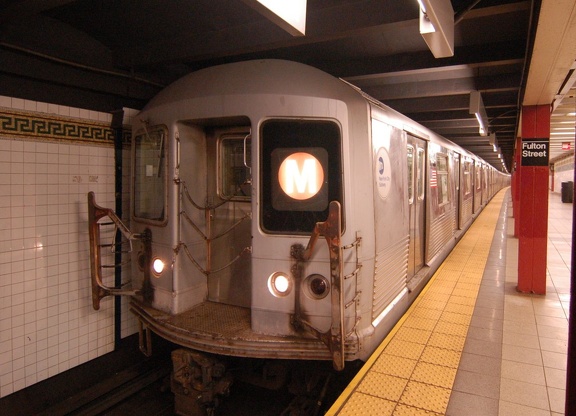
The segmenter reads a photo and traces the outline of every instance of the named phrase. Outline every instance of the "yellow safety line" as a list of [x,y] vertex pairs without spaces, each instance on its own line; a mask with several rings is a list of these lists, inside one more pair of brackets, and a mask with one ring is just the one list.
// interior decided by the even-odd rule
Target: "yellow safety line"
[[[484,209],[444,262],[435,273],[414,302],[367,361],[326,414],[331,415],[355,415],[368,416],[372,414],[380,416],[393,415],[444,414],[459,362],[494,233],[505,191],[501,190]],[[403,370],[399,364],[393,369],[370,373],[385,351],[396,360],[410,366]],[[431,332],[424,344],[402,340],[398,334],[408,319],[412,319],[412,327],[403,329],[424,335]],[[380,361],[380,369],[386,366],[387,361]],[[408,376],[404,374],[398,376],[404,370],[412,373]],[[448,303],[450,297],[454,302]]]

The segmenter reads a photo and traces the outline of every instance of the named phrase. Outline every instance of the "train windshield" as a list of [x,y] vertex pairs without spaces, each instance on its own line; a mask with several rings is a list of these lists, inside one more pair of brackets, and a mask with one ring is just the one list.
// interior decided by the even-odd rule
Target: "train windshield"
[[167,130],[164,126],[148,127],[135,137],[134,148],[134,202],[133,206],[135,217],[140,219],[161,222],[165,220],[166,191],[166,153],[165,149],[167,140]]
[[310,233],[317,222],[326,220],[328,215],[328,206],[331,201],[342,201],[341,135],[339,126],[331,121],[307,120],[269,120],[261,126],[261,181],[262,185],[261,202],[261,226],[268,233]]

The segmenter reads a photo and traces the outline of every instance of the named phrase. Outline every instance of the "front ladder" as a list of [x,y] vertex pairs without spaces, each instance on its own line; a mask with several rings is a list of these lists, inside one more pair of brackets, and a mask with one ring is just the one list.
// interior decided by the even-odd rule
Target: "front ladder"
[[[106,268],[114,268],[121,267],[123,264],[102,264],[102,259],[101,248],[110,248],[112,254],[119,253],[119,248],[115,241],[117,233],[120,232],[128,241],[131,245],[132,240],[143,239],[143,236],[131,232],[111,209],[101,207],[96,204],[94,192],[88,192],[88,215],[90,246],[90,255],[91,277],[93,308],[99,311],[101,299],[107,296],[117,296],[121,295],[128,296],[139,294],[140,290],[129,290],[121,288],[111,287],[103,285],[102,270]],[[101,244],[100,239],[101,226],[114,226],[112,238],[112,242],[107,244]],[[99,222],[103,217],[108,217],[110,222]]]
[[294,318],[294,325],[300,326],[313,333],[327,345],[332,355],[334,368],[339,371],[344,369],[345,361],[344,353],[345,339],[344,316],[343,267],[341,237],[341,206],[339,202],[333,200],[329,206],[329,212],[327,220],[316,224],[306,249],[301,245],[293,245],[291,254],[296,260],[293,272],[299,282],[302,277],[303,263],[310,259],[318,237],[322,234],[327,241],[330,257],[331,293],[331,329],[324,333],[320,332],[302,318],[299,309],[299,300],[296,300],[296,310]]

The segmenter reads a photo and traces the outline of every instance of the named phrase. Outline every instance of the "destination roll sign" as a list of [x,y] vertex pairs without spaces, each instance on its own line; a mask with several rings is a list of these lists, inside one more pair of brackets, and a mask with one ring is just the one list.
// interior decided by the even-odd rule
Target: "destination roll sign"
[[548,166],[549,160],[549,138],[542,138],[540,139],[523,139],[522,141],[521,166]]

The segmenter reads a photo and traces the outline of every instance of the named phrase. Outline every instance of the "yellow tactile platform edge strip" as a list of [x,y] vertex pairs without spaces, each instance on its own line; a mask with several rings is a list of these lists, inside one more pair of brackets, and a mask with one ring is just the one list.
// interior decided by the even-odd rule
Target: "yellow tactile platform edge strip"
[[485,208],[437,271],[412,305],[328,411],[326,415],[356,416],[445,415],[463,348],[505,193],[504,189],[499,192]]

